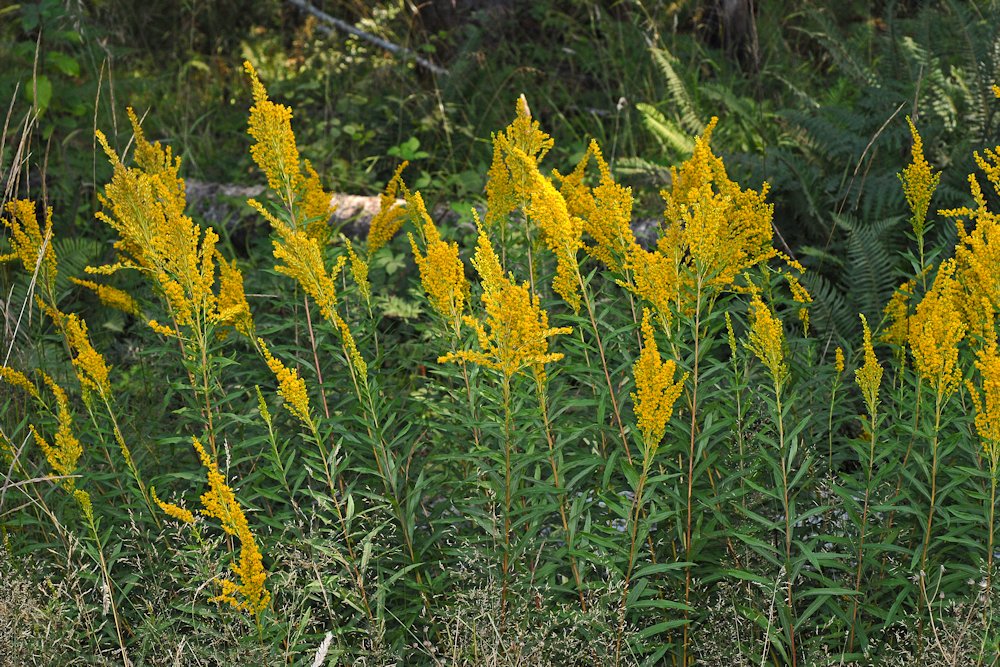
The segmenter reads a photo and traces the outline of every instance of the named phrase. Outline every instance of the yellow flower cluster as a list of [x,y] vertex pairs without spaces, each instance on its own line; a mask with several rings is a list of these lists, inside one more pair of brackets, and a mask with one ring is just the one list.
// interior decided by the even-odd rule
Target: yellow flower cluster
[[784,358],[784,334],[782,322],[762,300],[759,294],[755,291],[751,299],[749,340],[747,346],[767,368],[777,388],[782,386],[788,375],[788,368]]
[[682,238],[685,261],[694,276],[699,276],[704,283],[718,289],[726,289],[744,271],[777,256],[771,244],[773,205],[764,202],[769,188],[766,183],[760,192],[741,189],[737,183],[729,179],[723,162],[710,148],[711,135],[719,119],[713,118],[702,136],[696,139],[692,157],[678,168],[671,168],[672,188],[661,192],[666,204],[664,216],[668,227],[676,225],[683,229]]
[[[97,136],[114,169],[112,179],[99,197],[105,210],[95,214],[121,236],[115,245],[122,260],[113,265],[87,269],[93,273],[109,274],[120,268],[136,268],[153,279],[158,287],[173,321],[179,327],[194,326],[201,328],[210,323],[234,323],[231,310],[237,289],[233,282],[235,275],[231,271],[227,277],[227,305],[220,311],[218,299],[213,291],[216,283],[216,247],[219,237],[210,227],[202,231],[184,212],[186,206],[185,183],[178,175],[181,161],[173,156],[170,148],[147,142],[133,110],[127,111],[136,137],[135,167],[126,167],[99,130]],[[167,336],[172,333],[171,329],[161,326],[156,329]],[[240,321],[243,330],[250,313],[248,309]]]
[[212,598],[214,602],[227,603],[239,610],[249,612],[259,619],[260,614],[268,607],[271,596],[265,585],[267,573],[263,566],[262,555],[244,513],[231,489],[215,463],[198,440],[194,437],[193,444],[207,472],[209,490],[201,496],[202,514],[219,520],[224,531],[239,540],[241,545],[239,561],[231,566],[239,581],[225,579],[220,582],[222,593]]
[[845,369],[845,361],[843,349],[839,345],[835,351],[835,368],[838,375],[842,374]]
[[539,375],[544,375],[544,365],[562,358],[563,354],[548,352],[548,339],[554,335],[571,333],[571,327],[549,328],[547,312],[541,308],[538,297],[531,295],[527,283],[518,284],[510,277],[504,276],[501,266],[484,227],[479,224],[479,238],[473,264],[480,276],[483,288],[481,299],[485,310],[485,318],[481,320],[467,315],[463,320],[477,332],[480,351],[462,351],[439,357],[440,363],[462,359],[499,371],[508,379],[528,366]]
[[185,524],[195,524],[195,519],[193,513],[186,509],[177,505],[160,500],[157,495],[154,487],[150,487],[150,491],[152,499],[161,509],[167,515]]
[[[863,344],[865,361],[862,366],[855,371],[855,379],[865,401],[870,415],[874,418],[879,400],[878,396],[883,374],[883,369],[876,356],[873,348],[871,331],[864,315],[860,315],[863,329],[864,340]],[[838,347],[841,357],[840,365],[842,369],[842,353]]]
[[130,295],[126,292],[114,287],[76,278],[70,278],[70,281],[75,284],[88,289],[95,293],[98,298],[104,305],[137,317],[140,313],[140,308],[138,302]]
[[903,284],[896,290],[883,311],[883,317],[889,323],[882,333],[881,338],[884,342],[901,347],[905,345],[909,337],[909,303],[916,286],[916,279],[911,279]]
[[367,250],[369,257],[387,244],[399,230],[407,217],[407,213],[404,202],[400,201],[399,195],[402,188],[402,173],[408,164],[405,160],[397,168],[393,176],[388,183],[384,192],[379,195],[380,207],[379,212],[371,219],[367,240]]
[[279,385],[279,393],[282,397],[288,410],[306,425],[311,425],[311,416],[307,390],[304,380],[300,377],[295,369],[290,369],[272,355],[262,338],[257,340],[267,364],[278,381]]
[[[492,163],[487,176],[487,209],[485,223],[488,229],[498,225],[503,229],[506,225],[510,214],[527,202],[527,198],[532,189],[532,171],[529,164],[537,165],[554,145],[552,138],[541,130],[538,121],[533,120],[526,98],[522,95],[517,99],[515,120],[502,132],[494,135]],[[521,152],[528,160],[517,159],[513,155],[513,148]]]
[[22,373],[14,369],[5,366],[0,368],[0,381],[1,381],[11,386],[20,388],[28,393],[36,399],[40,399],[40,395],[35,385]]
[[655,339],[654,330],[651,322],[652,312],[645,307],[641,325],[643,341],[643,347],[633,367],[636,390],[632,395],[637,423],[650,456],[654,455],[663,437],[668,422],[672,414],[674,404],[682,390],[688,374],[683,375],[679,381],[674,381],[676,365],[673,360],[662,360]]
[[412,233],[408,235],[414,257],[420,273],[422,283],[431,307],[457,330],[470,289],[469,284],[465,276],[465,267],[459,256],[458,243],[444,241],[441,237],[439,231],[428,214],[421,195],[417,192],[412,194],[407,193],[407,205],[412,219],[422,239],[425,253],[421,253],[416,240]]
[[357,254],[350,239],[345,239],[350,264],[351,274],[361,293],[366,303],[370,305],[371,297],[371,285],[369,279],[369,264]]
[[[581,219],[583,231],[594,242],[584,246],[587,253],[607,266],[612,272],[621,273],[624,269],[630,253],[638,247],[631,226],[633,200],[631,189],[623,187],[614,181],[609,168],[596,141],[591,141],[587,151],[572,172],[566,176],[555,175],[561,181],[560,190],[570,214]],[[599,184],[592,189],[587,187],[583,181],[588,163],[592,156],[600,172]]]
[[962,316],[961,308],[962,288],[954,276],[956,264],[953,258],[941,264],[932,288],[924,297],[911,317],[908,340],[913,356],[916,371],[937,391],[939,398],[950,396],[957,388],[963,372],[958,363],[959,345],[966,333],[967,328]]
[[34,274],[37,266],[41,280],[41,284],[45,285],[49,294],[53,293],[57,271],[57,265],[55,253],[52,244],[52,210],[50,206],[46,211],[46,219],[44,231],[40,226],[37,217],[35,204],[26,198],[7,202],[5,209],[10,217],[1,219],[10,232],[9,242],[12,249],[11,253],[0,256],[0,262],[18,259],[29,274]]
[[1000,462],[1000,355],[995,341],[977,351],[976,369],[980,372],[981,393],[969,380],[966,384],[976,408],[975,425],[985,451],[994,470]]
[[[526,209],[527,216],[541,229],[543,241],[556,258],[557,264],[553,287],[554,291],[561,296],[574,311],[578,313],[581,301],[579,271],[577,252],[583,245],[581,238],[582,232],[582,220],[575,216],[570,215],[564,199],[549,179],[541,175],[534,165],[532,173],[533,185],[529,203]],[[527,156],[522,153],[523,158],[527,161]]]
[[235,261],[229,262],[219,254],[217,258],[219,265],[218,311],[217,320],[220,324],[232,326],[239,333],[249,338],[253,336],[254,325],[248,302],[245,295],[243,278],[242,273],[236,265]]
[[251,148],[251,156],[265,174],[270,188],[281,198],[292,217],[294,227],[304,231],[321,245],[325,244],[329,235],[328,221],[331,210],[331,194],[323,189],[319,176],[308,161],[300,164],[300,157],[291,125],[292,111],[289,107],[271,101],[253,66],[249,61],[244,61],[244,68],[250,79],[254,104],[249,111],[248,132],[256,142]]
[[930,201],[939,183],[941,174],[932,172],[931,168],[924,156],[922,139],[911,119],[907,116],[907,122],[909,126],[913,140],[912,153],[912,162],[898,175],[903,187],[904,193],[912,214],[911,219],[911,225],[914,232],[918,237],[923,237]]
[[56,399],[58,427],[52,444],[48,443],[42,436],[34,425],[30,425],[30,430],[52,469],[58,475],[65,477],[59,483],[68,491],[72,491],[75,487],[74,478],[68,477],[75,473],[79,459],[83,451],[80,443],[73,433],[73,422],[66,393],[49,375],[43,373],[43,379]]
[[104,357],[94,349],[90,341],[86,323],[75,314],[62,314],[55,311],[59,316],[53,318],[62,330],[73,356],[72,362],[78,379],[85,394],[90,391],[94,391],[103,397],[110,396],[109,369],[105,362]]

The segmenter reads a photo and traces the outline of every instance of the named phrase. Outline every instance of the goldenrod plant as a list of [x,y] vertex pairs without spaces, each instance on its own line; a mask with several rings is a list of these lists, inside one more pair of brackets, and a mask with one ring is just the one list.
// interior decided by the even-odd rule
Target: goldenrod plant
[[[857,318],[860,335],[839,337],[819,321],[804,259],[772,235],[778,209],[770,188],[741,185],[712,144],[725,122],[710,119],[669,174],[655,239],[640,241],[631,227],[642,202],[596,140],[581,143],[575,164],[556,164],[558,126],[546,127],[523,96],[514,101],[512,122],[493,135],[482,198],[443,215],[418,169],[393,163],[366,236],[354,239],[330,221],[332,189],[292,133],[292,108],[272,98],[256,68],[247,62],[248,174],[267,186],[245,209],[270,230],[238,250],[223,227],[203,226],[189,206],[181,152],[156,130],[157,114],[127,111],[129,135],[94,135],[111,175],[97,196],[97,224],[115,239],[85,269],[61,251],[69,229],[61,214],[25,196],[3,203],[4,295],[17,295],[3,352],[0,428],[0,573],[45,584],[49,603],[31,612],[65,636],[57,651],[38,637],[19,643],[16,656],[28,665],[86,660],[132,664],[582,664],[638,665],[993,664],[997,661],[996,508],[1000,461],[1000,361],[996,323],[1000,300],[999,222],[991,190],[1000,192],[1000,147],[977,152],[967,206],[935,211],[939,176],[913,119],[907,122],[912,157],[899,173],[912,231],[894,296]],[[937,246],[944,219],[956,221],[955,247]]]

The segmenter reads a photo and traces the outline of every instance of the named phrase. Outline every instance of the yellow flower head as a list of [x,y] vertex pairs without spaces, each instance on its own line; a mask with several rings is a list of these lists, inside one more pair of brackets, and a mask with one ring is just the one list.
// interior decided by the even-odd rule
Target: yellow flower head
[[269,187],[277,193],[284,195],[295,188],[299,179],[299,154],[291,126],[292,110],[288,107],[271,101],[253,66],[249,61],[244,61],[244,68],[250,78],[254,104],[250,110],[248,133],[253,137],[256,143],[251,147],[251,156],[267,177]]
[[351,239],[345,239],[349,260],[352,277],[357,285],[366,303],[370,305],[371,297],[371,285],[369,281],[369,266],[367,262],[356,254]]
[[889,300],[883,312],[883,317],[888,323],[881,336],[881,340],[887,343],[901,347],[905,345],[908,339],[909,331],[909,302],[916,285],[916,279],[911,279],[900,286]]
[[268,607],[271,596],[265,585],[267,573],[263,566],[261,553],[243,511],[230,487],[214,462],[195,437],[193,444],[207,472],[209,488],[201,497],[203,507],[202,514],[219,520],[222,528],[226,533],[239,539],[241,545],[239,561],[231,566],[239,582],[227,579],[221,581],[222,594],[212,597],[211,601],[229,604],[238,610],[252,613],[257,617]]
[[404,161],[397,168],[393,176],[388,183],[384,192],[379,196],[380,204],[379,212],[371,219],[367,241],[367,249],[369,257],[383,247],[393,238],[407,218],[405,203],[399,200],[399,194],[402,187],[402,173],[409,163]]
[[838,376],[844,372],[845,368],[845,361],[843,349],[839,345],[835,351],[835,368]]
[[939,397],[948,397],[957,389],[962,373],[958,363],[959,345],[968,330],[961,314],[961,286],[955,278],[955,260],[951,259],[942,263],[931,290],[926,294],[910,319],[909,342],[917,372],[938,392]]
[[912,162],[899,175],[907,202],[911,211],[911,225],[915,234],[919,237],[923,237],[930,201],[940,181],[940,173],[934,174],[924,156],[922,139],[911,119],[907,116],[907,122],[909,126],[913,140],[912,153]]
[[712,153],[709,143],[718,119],[713,118],[702,137],[696,139],[692,157],[679,168],[672,168],[672,187],[661,192],[666,203],[665,218],[668,226],[679,225],[683,230],[682,240],[688,267],[709,286],[724,289],[731,285],[739,274],[776,256],[776,252],[771,245],[773,205],[766,203],[767,185],[759,192],[749,189],[744,190],[728,177],[722,159]]
[[570,215],[564,199],[548,178],[539,173],[535,167],[532,176],[533,184],[529,203],[526,210],[527,216],[541,229],[543,241],[556,258],[557,264],[553,288],[575,312],[579,311],[581,301],[579,271],[577,253],[582,246],[582,219]]
[[73,422],[66,393],[49,375],[43,373],[43,379],[55,396],[57,409],[58,426],[53,444],[49,444],[32,424],[30,428],[52,469],[58,475],[67,477],[59,482],[67,491],[71,491],[75,488],[74,480],[69,476],[75,473],[79,459],[82,454],[82,446],[73,433]]
[[762,301],[759,294],[755,291],[751,300],[749,340],[747,346],[767,368],[776,386],[780,388],[788,376],[788,368],[784,358],[784,335],[782,323],[769,307]]
[[992,470],[995,472],[1000,460],[1000,355],[995,342],[977,350],[977,360],[975,364],[980,376],[980,387],[978,388],[968,381],[967,385],[976,408],[975,425]]
[[[527,195],[531,189],[529,164],[537,166],[554,144],[552,138],[541,130],[538,121],[533,120],[525,97],[521,95],[517,100],[515,120],[502,132],[494,135],[492,164],[488,173],[486,189],[487,199],[486,226],[490,228],[497,224],[505,227],[510,213],[527,202]],[[511,157],[512,148],[526,155],[528,163]]]
[[73,364],[78,379],[84,392],[93,391],[104,397],[110,396],[110,387],[108,378],[109,370],[102,355],[95,350],[90,341],[86,323],[75,314],[62,314],[60,324],[73,356]]
[[195,524],[195,517],[189,510],[174,504],[162,501],[158,498],[154,487],[150,487],[150,491],[152,499],[161,509],[167,515],[185,524]]
[[92,525],[94,522],[94,515],[90,496],[87,492],[77,488],[73,493],[74,498],[76,499],[82,510],[84,515]]
[[36,399],[40,399],[40,394],[34,383],[29,380],[29,378],[22,373],[11,368],[5,366],[0,368],[0,381],[12,386],[17,387],[27,392]]
[[421,194],[417,192],[407,197],[407,204],[423,242],[425,253],[421,253],[414,235],[408,234],[415,261],[420,272],[421,281],[432,308],[457,329],[470,288],[465,275],[465,267],[459,256],[459,249],[457,243],[444,241],[427,212]]
[[220,253],[217,257],[219,265],[219,285],[217,321],[222,324],[232,326],[239,333],[249,338],[253,335],[254,325],[250,308],[245,296],[243,276],[236,263],[225,260]]
[[279,385],[279,393],[285,401],[286,408],[294,415],[307,425],[311,424],[311,414],[305,381],[300,377],[295,369],[290,369],[272,355],[263,339],[258,338],[258,342],[266,360],[267,364],[278,381]]
[[439,362],[453,361],[462,359],[500,371],[507,379],[528,366],[540,373],[545,364],[559,360],[564,355],[548,352],[548,339],[554,335],[571,333],[570,327],[550,328],[546,311],[542,309],[537,296],[532,297],[527,283],[517,284],[512,278],[503,275],[498,258],[484,228],[480,225],[478,246],[473,263],[482,280],[483,292],[481,298],[485,311],[485,320],[466,316],[465,321],[476,330],[481,351],[462,351],[440,357]]
[[669,322],[671,318],[671,308],[678,296],[679,284],[678,264],[674,259],[658,251],[648,251],[636,244],[629,251],[627,268],[632,274],[632,292],[650,304],[665,322]]
[[861,391],[867,406],[870,415],[874,418],[879,400],[878,396],[883,373],[883,369],[876,356],[873,349],[871,332],[867,320],[864,315],[860,315],[863,327],[864,343],[864,354],[865,360],[862,366],[855,371],[855,380]]
[[130,295],[124,291],[110,286],[70,277],[70,281],[95,293],[100,301],[104,305],[134,316],[138,316],[140,312],[140,308],[138,302]]
[[649,309],[645,307],[642,321],[643,347],[633,367],[636,390],[632,395],[637,422],[645,445],[650,450],[650,455],[654,454],[662,439],[668,422],[672,414],[673,407],[683,388],[687,373],[678,381],[674,381],[676,365],[673,360],[663,361],[657,347]]
[[52,207],[47,208],[45,228],[41,230],[37,217],[35,204],[31,200],[20,199],[7,202],[5,209],[10,217],[1,218],[3,223],[10,231],[9,242],[12,248],[11,254],[0,255],[0,262],[18,259],[26,271],[33,274],[38,267],[42,284],[46,286],[50,293],[54,288],[57,271],[57,260],[52,244]]

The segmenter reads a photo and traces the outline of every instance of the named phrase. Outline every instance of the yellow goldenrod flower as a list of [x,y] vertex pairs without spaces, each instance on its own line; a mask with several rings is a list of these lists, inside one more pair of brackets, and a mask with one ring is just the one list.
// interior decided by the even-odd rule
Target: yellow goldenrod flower
[[225,325],[232,325],[236,331],[245,336],[252,337],[254,328],[253,319],[245,294],[243,277],[241,272],[234,262],[229,262],[218,254],[219,270],[219,288],[217,321]]
[[263,339],[258,338],[258,343],[264,355],[267,364],[278,381],[279,385],[279,393],[285,401],[286,408],[294,415],[307,425],[311,423],[311,416],[306,385],[295,369],[290,369],[272,355]]
[[942,263],[931,290],[927,293],[910,318],[909,341],[916,369],[922,379],[927,380],[937,392],[939,397],[947,397],[956,390],[962,374],[958,361],[959,344],[964,337],[967,329],[960,310],[961,286],[955,278],[955,260],[951,259]]
[[258,618],[269,604],[271,596],[265,585],[267,573],[263,566],[262,556],[244,513],[237,500],[233,491],[197,438],[193,438],[193,444],[207,472],[209,490],[201,496],[203,507],[202,514],[219,520],[222,528],[226,533],[239,539],[241,545],[239,561],[231,566],[240,583],[227,579],[220,581],[222,593],[210,601],[227,603],[238,610],[250,612]]
[[724,315],[726,323],[727,337],[731,355],[731,359],[735,361],[737,357],[738,349],[735,333],[729,311],[726,311]]
[[371,285],[369,281],[369,266],[367,262],[358,256],[354,249],[350,239],[345,239],[350,264],[351,274],[361,293],[366,303],[370,305],[371,297]]
[[465,267],[459,256],[458,244],[444,241],[441,237],[439,231],[428,214],[421,195],[417,192],[407,196],[407,206],[422,239],[426,254],[421,253],[413,234],[408,234],[414,258],[419,270],[422,284],[432,308],[457,329],[470,288],[465,275]]
[[979,372],[980,389],[973,385],[971,381],[966,383],[976,409],[975,426],[985,452],[993,470],[1000,462],[1000,358],[995,341],[977,350],[976,368]]
[[672,414],[674,404],[682,390],[688,374],[683,375],[679,381],[674,382],[676,363],[672,360],[662,360],[656,342],[649,308],[644,308],[641,327],[643,336],[643,346],[639,356],[632,367],[636,388],[632,396],[637,423],[645,445],[650,451],[650,457],[654,454],[662,439],[668,422]]
[[379,195],[380,205],[380,211],[371,219],[367,240],[367,251],[369,258],[393,238],[407,218],[405,203],[399,201],[399,193],[402,187],[402,172],[409,163],[404,161],[398,167],[388,183],[384,192]]
[[671,308],[678,296],[679,285],[678,264],[674,259],[656,251],[648,251],[636,244],[630,250],[626,267],[632,274],[632,291],[651,305],[659,316],[668,324],[671,319]]
[[130,295],[124,291],[113,287],[75,278],[70,278],[71,282],[94,292],[102,303],[107,306],[134,316],[138,316],[140,312],[140,308],[138,302]]
[[713,117],[702,137],[696,139],[692,157],[678,168],[672,168],[672,187],[661,192],[666,204],[665,219],[669,225],[678,225],[682,228],[686,262],[694,273],[709,286],[725,290],[743,271],[777,256],[771,244],[773,205],[765,203],[768,187],[766,183],[760,192],[750,189],[743,190],[728,177],[723,161],[711,152],[710,139],[718,119]]
[[781,388],[788,375],[788,367],[784,360],[784,335],[782,322],[761,299],[759,294],[755,290],[751,300],[749,341],[747,346],[767,368],[777,388]]
[[93,526],[94,520],[94,515],[90,496],[87,492],[77,488],[73,493],[74,498],[76,499],[89,523]]
[[883,318],[889,323],[881,335],[881,340],[887,343],[901,347],[905,345],[908,339],[909,331],[909,301],[916,286],[916,279],[911,279],[900,286],[893,294],[883,311]]
[[18,259],[28,273],[33,274],[38,267],[42,283],[51,293],[54,289],[57,269],[57,262],[52,243],[52,207],[46,208],[46,219],[44,231],[40,226],[37,217],[35,204],[26,198],[7,202],[5,209],[10,217],[1,219],[10,232],[9,242],[13,252],[6,255],[0,255],[0,262]]
[[152,499],[161,509],[167,515],[185,524],[195,524],[195,519],[193,513],[188,510],[177,505],[160,500],[157,495],[154,487],[150,487],[150,491]]
[[104,357],[94,349],[90,341],[86,323],[75,314],[60,314],[60,318],[56,319],[58,325],[62,329],[73,356],[72,362],[78,379],[85,393],[89,391],[95,391],[102,397],[110,396],[109,369],[105,362]]
[[20,388],[27,392],[36,399],[40,399],[40,395],[38,390],[34,384],[22,373],[11,368],[5,366],[0,368],[0,381],[4,382],[9,385]]
[[[878,403],[878,396],[883,373],[883,368],[879,363],[873,349],[871,332],[867,320],[864,315],[860,315],[863,328],[864,344],[864,354],[865,360],[862,366],[855,371],[855,380],[861,391],[871,416],[875,416]],[[840,364],[842,369],[842,351]]]
[[909,126],[913,140],[912,153],[912,162],[898,175],[903,187],[904,193],[912,214],[911,219],[911,226],[916,236],[923,237],[930,201],[940,181],[940,173],[934,174],[924,156],[922,139],[911,119],[907,116],[907,122]]
[[505,228],[510,213],[526,203],[531,189],[531,170],[525,162],[511,157],[511,149],[517,149],[527,157],[529,164],[537,166],[554,144],[552,138],[541,130],[538,121],[533,120],[525,97],[521,95],[517,100],[515,119],[504,131],[493,136],[493,158],[487,178],[487,209],[485,223],[488,229],[498,224]]
[[845,361],[843,349],[839,345],[835,351],[835,368],[838,375],[840,375],[844,372],[845,366]]
[[34,425],[29,426],[36,441],[43,452],[53,471],[58,475],[66,477],[59,482],[67,491],[72,491],[76,485],[70,476],[75,473],[79,459],[82,454],[82,446],[73,433],[73,422],[66,393],[49,375],[43,373],[43,379],[56,398],[58,426],[53,444],[49,444],[41,435]]
[[247,202],[270,222],[278,237],[272,240],[274,257],[282,263],[275,266],[275,270],[288,276],[297,281],[303,289],[316,303],[325,319],[334,324],[338,318],[336,311],[337,296],[335,279],[346,262],[346,257],[340,257],[334,267],[332,274],[327,272],[323,262],[322,251],[317,241],[302,230],[297,230],[282,222],[269,212],[256,200],[251,199]]
[[550,328],[546,311],[542,309],[537,296],[532,297],[527,283],[518,284],[511,278],[503,276],[497,256],[484,228],[480,224],[478,244],[473,264],[482,278],[483,293],[481,299],[486,312],[484,320],[466,316],[465,320],[477,333],[480,351],[462,351],[439,357],[440,363],[462,359],[499,371],[508,379],[528,366],[540,371],[545,364],[559,360],[564,355],[548,352],[548,339],[554,335],[571,333],[570,327]]
[[287,106],[270,101],[267,93],[250,61],[245,61],[243,65],[250,79],[254,104],[250,109],[249,126],[248,132],[256,142],[251,148],[251,156],[265,174],[270,188],[284,197],[289,195],[298,184],[299,172],[299,154],[291,126],[292,110]]
[[254,104],[251,108],[248,124],[248,132],[256,142],[251,148],[251,156],[267,177],[269,188],[281,198],[292,217],[294,227],[302,230],[322,247],[329,239],[329,217],[332,210],[332,195],[323,189],[319,176],[308,160],[300,162],[300,157],[291,125],[292,111],[289,107],[271,101],[255,70],[249,61],[244,61],[244,69],[250,78]]

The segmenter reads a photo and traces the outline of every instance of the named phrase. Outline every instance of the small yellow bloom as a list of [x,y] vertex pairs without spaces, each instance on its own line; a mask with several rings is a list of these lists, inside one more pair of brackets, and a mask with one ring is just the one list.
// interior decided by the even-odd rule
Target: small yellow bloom
[[367,251],[369,258],[393,238],[407,218],[405,203],[399,200],[399,194],[402,187],[402,172],[408,164],[405,160],[398,167],[388,183],[384,192],[379,195],[380,209],[371,221],[367,241]]
[[87,492],[77,488],[73,493],[75,499],[76,499],[89,523],[94,524],[94,515],[90,496]]
[[782,323],[769,307],[761,300],[759,293],[754,292],[751,303],[749,340],[747,346],[767,368],[777,388],[781,388],[788,375],[788,368],[784,358],[784,335]]
[[250,308],[245,296],[243,276],[233,260],[231,263],[218,254],[219,270],[219,285],[217,321],[223,324],[233,326],[236,331],[245,336],[249,337],[253,335],[254,325]]
[[185,524],[195,524],[195,517],[190,511],[177,505],[160,500],[157,495],[154,487],[150,487],[150,491],[152,499],[161,509],[167,515]]
[[19,259],[25,270],[32,275],[38,267],[42,282],[50,292],[54,289],[57,270],[57,262],[52,243],[52,207],[47,208],[45,228],[41,229],[37,217],[35,204],[31,200],[21,199],[7,202],[5,209],[10,217],[0,219],[10,231],[8,240],[14,252],[0,256],[0,262]]
[[839,345],[835,351],[835,368],[838,375],[840,375],[844,372],[845,368],[845,361],[843,349]]
[[672,315],[671,309],[678,297],[679,283],[678,264],[674,259],[658,251],[648,251],[636,244],[629,250],[626,268],[632,273],[631,291],[650,304],[665,322],[670,322]]
[[62,314],[61,319],[57,321],[65,336],[73,356],[72,362],[78,379],[85,392],[95,391],[102,397],[110,397],[109,369],[105,362],[104,357],[94,349],[90,341],[86,323],[75,314]]
[[883,317],[889,323],[880,337],[884,342],[901,347],[905,345],[909,336],[909,302],[916,285],[916,279],[911,279],[900,286],[889,300],[883,312]]
[[693,275],[710,287],[726,290],[744,270],[770,260],[778,254],[771,245],[773,205],[766,203],[767,183],[759,192],[742,188],[728,177],[723,161],[710,149],[710,139],[718,119],[713,117],[702,137],[696,139],[692,157],[678,168],[672,168],[672,188],[661,192],[666,204],[664,215],[668,226],[678,225],[683,229],[681,253]]
[[645,445],[650,450],[650,455],[654,454],[662,439],[668,422],[672,414],[674,404],[682,390],[688,374],[683,375],[679,381],[674,381],[676,363],[672,360],[663,361],[658,350],[651,320],[651,311],[645,307],[641,326],[643,337],[643,347],[633,367],[636,390],[632,395],[637,422]]
[[74,277],[69,279],[73,283],[93,291],[104,305],[134,316],[138,316],[140,312],[140,308],[138,302],[130,295],[125,291],[106,285],[99,284],[92,281],[82,280]]
[[934,174],[924,156],[922,139],[911,119],[907,116],[907,122],[909,126],[913,140],[912,153],[912,162],[899,175],[907,202],[911,210],[911,225],[914,232],[918,237],[923,237],[930,201],[940,181],[940,173]]
[[968,330],[960,311],[962,289],[955,277],[955,259],[949,259],[942,263],[931,290],[926,294],[910,319],[909,342],[917,372],[937,391],[939,398],[950,396],[957,389],[962,373],[958,360],[959,345]]
[[286,408],[294,415],[307,425],[311,424],[311,414],[305,381],[299,376],[297,370],[290,369],[272,355],[263,339],[258,338],[258,343],[264,355],[267,364],[278,381],[279,387],[279,393],[285,401]]
[[251,156],[267,177],[269,188],[284,197],[298,185],[299,173],[299,154],[291,126],[292,110],[288,107],[271,101],[253,66],[249,61],[244,61],[244,69],[250,78],[254,104],[250,110],[248,133],[254,138],[256,143],[251,147]]
[[22,373],[11,368],[5,366],[0,368],[0,380],[11,386],[17,387],[27,392],[36,399],[40,399],[40,394],[34,383],[30,381],[28,377]]
[[369,267],[368,263],[357,255],[350,239],[345,239],[347,249],[349,258],[351,273],[366,303],[370,305],[371,297],[371,285],[369,281]]
[[465,301],[470,289],[465,274],[465,266],[459,256],[458,244],[444,241],[441,237],[439,231],[428,214],[421,195],[417,192],[407,197],[407,204],[423,242],[425,253],[421,253],[413,234],[408,235],[415,261],[420,272],[421,282],[427,295],[431,307],[456,328],[464,310]]
[[483,293],[481,299],[486,312],[484,320],[465,316],[465,322],[476,330],[480,351],[462,351],[442,356],[438,362],[454,361],[462,359],[499,371],[508,378],[528,367],[540,372],[545,364],[560,360],[564,355],[548,352],[548,339],[554,335],[571,333],[570,327],[549,328],[547,312],[541,308],[537,295],[532,297],[527,283],[518,284],[511,278],[503,275],[498,258],[484,228],[480,225],[478,246],[473,264],[482,278]]
[[250,612],[258,618],[269,604],[271,596],[265,585],[267,573],[263,566],[262,555],[243,511],[230,487],[214,462],[197,439],[193,437],[193,444],[207,472],[209,488],[201,497],[203,507],[202,514],[219,520],[222,528],[226,533],[239,539],[241,545],[239,561],[231,566],[239,582],[227,579],[221,581],[222,594],[212,597],[211,601],[229,604],[238,610]]
[[66,393],[49,375],[43,373],[43,379],[56,398],[58,425],[53,444],[49,444],[41,435],[34,425],[30,426],[34,438],[45,455],[53,471],[58,475],[66,477],[59,482],[67,491],[72,491],[75,486],[74,479],[69,477],[76,472],[78,461],[82,454],[82,446],[73,433],[73,422]]
[[[864,315],[860,315],[863,327],[864,345],[864,354],[865,360],[862,366],[855,371],[855,380],[862,393],[870,414],[874,419],[879,399],[878,395],[883,374],[883,369],[876,356],[873,349],[871,332],[867,320]],[[840,364],[842,369],[842,353],[839,348],[837,352],[841,352]]]
[[976,409],[975,426],[992,469],[995,471],[1000,461],[1000,358],[995,341],[977,351],[977,360],[975,364],[980,376],[980,388],[975,387],[971,382],[966,383]]

